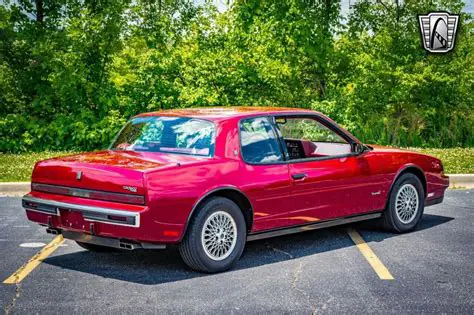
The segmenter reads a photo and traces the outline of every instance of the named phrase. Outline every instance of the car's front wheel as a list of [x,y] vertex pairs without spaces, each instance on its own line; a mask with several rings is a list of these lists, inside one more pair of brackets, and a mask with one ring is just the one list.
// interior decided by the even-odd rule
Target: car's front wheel
[[196,213],[191,220],[188,230],[179,248],[183,260],[192,269],[208,273],[223,271],[229,269],[240,257],[243,251],[246,240],[246,224],[241,210],[234,202],[226,198],[218,197],[213,197],[206,201],[196,209]]
[[393,186],[388,203],[387,207],[382,217],[382,224],[384,228],[391,231],[400,233],[407,232],[415,228],[423,214],[424,208],[424,190],[420,179],[415,175],[411,173],[406,173],[399,177]]

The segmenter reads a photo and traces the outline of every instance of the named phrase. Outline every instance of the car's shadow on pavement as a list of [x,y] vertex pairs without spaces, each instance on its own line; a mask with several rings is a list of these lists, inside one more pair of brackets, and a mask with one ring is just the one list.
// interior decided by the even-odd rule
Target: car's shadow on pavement
[[[80,249],[76,252],[59,255],[45,259],[44,263],[67,269],[114,279],[148,285],[152,285],[177,281],[199,277],[204,277],[208,275],[190,270],[183,262],[176,247],[172,247],[165,250],[139,250],[128,252],[96,253]],[[284,261],[339,249],[347,247],[354,246],[346,231],[347,226],[318,230],[257,241],[248,242],[243,255],[236,265],[230,272]],[[377,230],[371,222],[348,225],[362,231],[366,242],[379,242],[398,235]],[[454,218],[443,216],[426,214],[414,233],[446,223]]]

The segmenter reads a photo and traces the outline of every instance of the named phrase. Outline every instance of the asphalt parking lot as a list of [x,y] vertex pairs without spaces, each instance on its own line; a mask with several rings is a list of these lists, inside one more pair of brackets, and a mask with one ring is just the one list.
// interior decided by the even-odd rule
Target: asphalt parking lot
[[[422,222],[416,231],[402,235],[381,232],[366,224],[353,225],[309,232],[248,243],[243,256],[235,268],[225,273],[210,275],[197,273],[187,269],[175,248],[165,250],[116,253],[92,253],[84,250],[68,239],[17,284],[0,284],[0,303],[5,313],[184,313],[265,313],[272,312],[307,313],[443,313],[474,314],[474,190],[449,190],[443,204],[427,208]],[[21,206],[19,197],[0,197],[0,279],[5,280],[54,238],[45,233],[45,229],[28,221]],[[355,229],[393,277],[393,280],[382,280],[348,234],[348,228]]]

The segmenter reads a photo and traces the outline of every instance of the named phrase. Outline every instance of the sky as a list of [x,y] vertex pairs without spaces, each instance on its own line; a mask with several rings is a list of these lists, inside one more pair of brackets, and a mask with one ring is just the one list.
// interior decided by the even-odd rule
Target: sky
[[[343,16],[348,14],[350,5],[356,2],[358,0],[341,0],[341,8]],[[231,4],[232,0],[213,0],[214,3],[217,7],[220,12],[227,10],[229,1]],[[464,1],[466,5],[464,9],[464,12],[474,14],[474,0],[466,0]],[[201,0],[195,0],[196,3],[202,3],[205,1]]]
[[[229,7],[229,3],[233,3],[233,0],[212,0],[212,1],[216,6],[220,12],[226,11]],[[341,0],[341,9],[342,13],[344,16],[348,14],[350,5],[356,2],[358,0]],[[474,0],[464,0],[465,4],[464,12],[474,14]],[[202,4],[207,0],[192,0],[197,4]],[[18,0],[10,0],[9,2],[15,3]],[[0,0],[0,4],[4,4],[5,0]],[[388,0],[382,0],[385,1],[390,1]],[[404,0],[399,0],[402,1]]]
[[469,13],[474,14],[474,0],[467,0],[465,1],[466,5],[464,9],[465,12]]

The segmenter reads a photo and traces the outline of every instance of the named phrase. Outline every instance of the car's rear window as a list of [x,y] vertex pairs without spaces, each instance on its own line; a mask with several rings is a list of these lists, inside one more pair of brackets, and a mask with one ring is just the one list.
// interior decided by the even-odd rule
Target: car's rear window
[[170,153],[203,156],[213,156],[215,143],[215,127],[213,123],[207,120],[182,117],[154,117],[140,117],[133,119],[126,124],[111,146],[111,149]]

